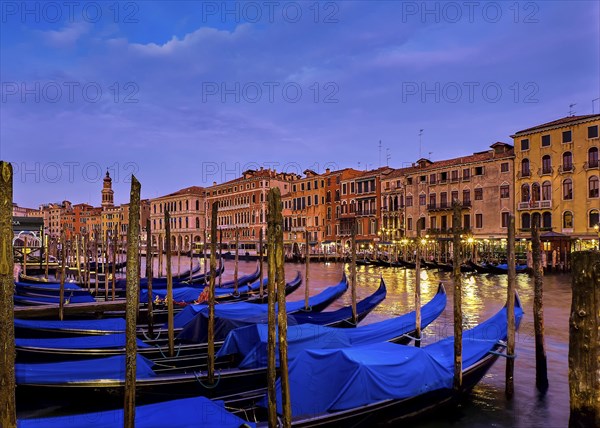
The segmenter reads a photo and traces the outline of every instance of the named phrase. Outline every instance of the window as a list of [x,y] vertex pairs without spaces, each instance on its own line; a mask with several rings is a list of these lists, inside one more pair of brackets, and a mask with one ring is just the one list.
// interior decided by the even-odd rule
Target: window
[[470,190],[465,190],[467,189],[463,190],[463,202],[465,205],[470,203]]
[[409,217],[408,219],[407,217],[407,229],[409,230],[413,230],[413,221],[412,221],[413,219]]
[[541,191],[539,183],[533,183],[531,187],[531,197],[532,201],[540,201],[541,199]]
[[509,198],[510,196],[510,189],[509,185],[504,185],[500,186],[500,196],[502,199]]
[[600,224],[599,211],[600,210],[591,210],[589,214],[589,222],[588,224],[590,228],[592,228],[596,225]]
[[458,170],[453,170],[451,173],[451,180],[454,181],[458,181],[459,177],[458,172]]
[[507,162],[503,162],[505,163],[501,163],[501,172],[508,172],[509,170],[509,163]]
[[423,175],[419,177],[419,182],[422,183],[426,183],[427,181],[427,179],[425,175]]
[[530,198],[530,188],[529,184],[526,183],[521,186],[521,202],[529,202]]
[[412,207],[413,205],[413,197],[409,195],[410,196],[406,196],[406,206],[408,207]]
[[425,206],[426,204],[426,195],[424,194],[420,194],[419,197],[419,205],[421,206]]
[[478,166],[480,167],[475,167],[474,171],[474,175],[476,176],[480,176],[484,175],[484,167],[482,166]]
[[466,168],[468,169],[463,169],[463,180],[468,180],[470,177],[470,169]]
[[471,229],[470,228],[470,216],[469,214],[465,214],[463,217],[463,226],[465,230]]
[[573,164],[572,153],[570,152],[566,152],[564,153],[563,154],[563,170],[566,171],[571,171],[573,168]]
[[592,126],[588,127],[588,139],[591,139],[598,138],[599,135],[598,130],[598,125],[594,125],[596,126]]
[[541,138],[541,146],[544,147],[548,147],[551,145],[551,141],[549,133],[548,135],[543,135]]
[[429,204],[431,207],[435,207],[436,203],[436,195],[435,193],[431,193],[429,196]]
[[447,172],[444,172],[440,173],[440,182],[446,182],[448,178],[447,176],[448,174]]
[[599,196],[599,180],[598,176],[591,176],[588,181],[589,183],[589,188],[588,197],[591,198],[598,198]]
[[531,227],[531,218],[529,213],[523,213],[521,217],[521,225],[523,229],[530,229]]
[[435,216],[431,216],[433,217],[430,217],[430,228],[432,229],[436,229],[437,227],[437,218]]
[[476,188],[474,191],[474,196],[475,200],[483,200],[483,189],[481,188]]
[[599,152],[597,147],[593,147],[589,149],[588,154],[588,167],[591,168],[597,168],[599,164],[599,158],[598,154]]
[[430,178],[429,180],[430,184],[435,184],[436,182],[436,174],[434,173],[435,174],[430,174]]
[[529,150],[529,139],[522,139],[521,142],[521,151],[524,151]]
[[573,189],[572,180],[570,179],[565,179],[563,182],[563,199],[566,200],[572,200],[573,198]]
[[552,174],[551,157],[550,155],[546,155],[542,157],[542,174]]
[[442,230],[446,230],[447,228],[447,217],[448,216],[445,215],[441,216],[441,228]]
[[479,214],[475,214],[475,227],[479,229],[483,228],[483,214],[477,213]]
[[347,194],[347,183],[343,183],[342,186],[342,194],[345,195]]
[[509,212],[502,212],[501,215],[501,226],[502,228],[506,228],[508,227],[509,219]]
[[412,177],[408,177],[407,180],[407,185],[412,185],[413,183],[413,179]]
[[452,191],[451,194],[451,199],[452,203],[459,201],[458,192],[459,191]]
[[565,211],[563,215],[563,228],[568,229],[572,229],[573,227],[573,215],[571,211]]
[[309,180],[306,184],[307,186],[307,190],[311,190],[311,183]]
[[542,215],[542,227],[547,229],[551,229],[552,227],[552,214],[549,212],[544,212]]
[[563,131],[562,134],[562,143],[568,143],[572,142],[572,131],[568,130],[570,131]]
[[442,192],[440,195],[440,206],[443,208],[447,206],[447,192]]
[[547,201],[548,201],[552,199],[552,193],[551,182],[549,181],[545,181],[542,185],[542,200]]
[[521,175],[522,177],[526,177],[530,176],[530,163],[528,159],[526,158],[522,160],[521,165]]

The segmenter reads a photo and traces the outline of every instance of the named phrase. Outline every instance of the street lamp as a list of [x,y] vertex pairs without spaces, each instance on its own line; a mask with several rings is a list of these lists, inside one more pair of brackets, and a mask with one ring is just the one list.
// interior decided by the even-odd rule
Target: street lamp
[[600,224],[596,223],[598,224],[594,225],[594,229],[596,232],[598,236],[597,235],[598,241],[598,249],[600,252]]

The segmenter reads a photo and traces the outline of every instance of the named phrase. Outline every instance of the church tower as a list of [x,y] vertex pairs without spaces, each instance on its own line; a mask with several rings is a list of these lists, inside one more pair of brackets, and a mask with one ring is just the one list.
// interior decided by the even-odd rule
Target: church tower
[[104,179],[103,178],[102,200],[101,205],[103,209],[114,206],[114,193],[112,189],[112,178],[111,180],[108,170]]

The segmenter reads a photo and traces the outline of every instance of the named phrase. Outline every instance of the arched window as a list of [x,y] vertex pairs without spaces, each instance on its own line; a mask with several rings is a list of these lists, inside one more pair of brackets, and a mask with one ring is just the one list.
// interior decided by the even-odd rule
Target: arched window
[[521,165],[521,176],[524,177],[530,176],[530,163],[528,159],[526,158],[522,160]]
[[545,228],[551,228],[552,226],[552,214],[549,212],[544,212],[542,215],[542,227]]
[[529,202],[530,198],[530,188],[529,184],[526,183],[521,186],[521,202]]
[[550,155],[544,155],[542,158],[542,173],[544,174],[548,174],[552,173],[552,168],[551,159]]
[[527,229],[531,228],[531,218],[529,213],[523,213],[521,217],[521,225],[523,229]]
[[200,228],[200,221],[198,217],[196,217],[195,222],[195,228],[198,229]]
[[186,210],[189,210],[189,200],[186,200],[185,204]]
[[531,217],[532,226],[537,224],[538,228],[541,224],[541,217],[540,213],[533,213]]
[[539,182],[538,184],[537,182],[532,184],[531,188],[532,198],[531,196],[532,201],[540,201],[541,199],[541,194]]
[[599,177],[594,175],[589,178],[588,183],[589,183],[588,190],[588,194],[589,198],[598,198],[599,196]]
[[542,185],[542,200],[546,201],[550,201],[552,198],[552,191],[551,182],[549,181],[545,181]]
[[563,228],[570,229],[574,228],[573,227],[573,215],[571,211],[565,211],[563,215]]
[[600,214],[599,210],[595,209],[597,210],[591,210],[589,213],[589,227],[592,228],[596,225],[600,224]]
[[572,153],[570,152],[564,152],[563,155],[563,161],[562,165],[564,171],[571,171],[573,168],[573,162]]
[[563,182],[563,199],[566,200],[572,200],[573,198],[573,187],[572,180],[570,179],[565,179]]
[[199,204],[199,200],[196,200],[196,205],[195,203],[196,208],[194,208],[198,211],[200,209]]
[[588,154],[588,167],[593,168],[597,168],[599,165],[599,151],[597,147],[593,147],[589,149]]

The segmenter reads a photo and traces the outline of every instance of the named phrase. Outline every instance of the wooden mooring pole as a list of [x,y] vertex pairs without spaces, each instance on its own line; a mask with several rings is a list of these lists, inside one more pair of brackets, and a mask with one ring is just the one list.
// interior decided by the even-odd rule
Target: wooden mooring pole
[[284,261],[283,230],[282,204],[280,190],[277,186],[270,190],[271,198],[273,204],[270,208],[274,209],[275,231],[275,254],[278,321],[279,357],[281,394],[282,400],[282,427],[287,428],[291,427],[291,406],[288,364],[287,347],[287,322],[286,299],[286,291]]
[[415,323],[415,347],[421,347],[421,244],[420,240],[422,227],[421,218],[419,218],[416,227],[416,250],[415,273],[415,285],[414,294],[416,322]]
[[64,314],[64,291],[66,275],[66,266],[67,250],[67,246],[64,229],[61,234],[61,273],[59,289],[59,318],[62,322]]
[[117,243],[118,237],[118,228],[115,224],[114,230],[114,234],[112,242],[112,279],[111,283],[112,293],[111,297],[113,302],[115,300],[116,288],[116,271],[117,257],[118,241]]
[[146,224],[146,266],[147,288],[147,294],[148,298],[147,309],[148,331],[150,337],[153,337],[153,294],[152,290],[153,270],[153,260],[151,234],[151,222],[148,217]]
[[546,392],[548,388],[547,365],[547,361],[545,348],[544,331],[543,302],[543,278],[542,251],[539,226],[539,216],[533,216],[532,223],[532,254],[534,274],[534,307],[533,307],[535,339],[536,373],[536,387],[541,392]]
[[44,235],[44,242],[45,254],[44,252],[45,260],[45,265],[44,278],[48,280],[49,270],[49,252],[48,235]]
[[515,304],[516,276],[515,241],[515,216],[509,213],[507,248],[508,267],[507,290],[507,353],[505,377],[505,395],[507,399],[511,399],[514,394],[514,371],[515,339],[515,331],[516,327],[514,310]]
[[12,164],[0,160],[0,200],[4,203],[0,204],[0,350],[0,426],[7,428],[16,428],[16,415],[15,382],[15,356],[14,317],[14,304],[13,300],[14,290],[14,276],[12,211],[13,191],[13,173]]
[[167,289],[166,297],[167,301],[168,347],[168,355],[173,358],[174,355],[174,318],[173,295],[173,288],[171,260],[171,236],[170,227],[171,219],[169,211],[165,210],[164,216],[165,228],[165,241],[166,263]]
[[129,216],[129,225],[127,233],[127,257],[126,280],[126,368],[124,402],[124,427],[133,428],[135,424],[135,406],[137,355],[137,348],[136,323],[139,300],[139,236],[140,202],[141,184],[132,174],[131,182]]
[[267,287],[268,305],[268,318],[267,371],[268,423],[270,428],[278,426],[277,408],[276,401],[276,340],[276,319],[275,314],[276,292],[276,274],[277,270],[275,258],[276,226],[276,220],[273,197],[273,195],[270,191],[267,196],[268,207],[267,218],[267,251],[268,283]]
[[309,310],[309,297],[310,293],[309,286],[309,277],[310,267],[309,269],[310,262],[309,239],[309,235],[308,231],[305,231],[305,242],[306,246],[305,265],[305,310]]
[[239,230],[237,227],[235,230],[235,251],[234,272],[234,295],[238,296],[238,282],[239,248]]
[[262,300],[264,295],[263,280],[264,282],[263,260],[263,231],[262,226],[259,230],[259,252],[260,250],[259,259],[259,295],[262,302]]
[[208,382],[211,386],[215,381],[215,345],[214,341],[215,307],[215,289],[217,265],[216,260],[217,234],[218,210],[218,202],[214,201],[211,208],[211,242],[210,263],[209,286],[209,291],[208,304],[209,308],[208,327],[208,345],[207,349],[208,353],[208,365],[207,370]]
[[356,252],[356,242],[357,224],[355,219],[352,223],[351,236],[351,259],[350,274],[351,288],[352,322],[355,327],[358,323],[358,319],[356,303],[356,261],[357,257]]
[[462,388],[462,324],[463,320],[462,311],[462,281],[460,269],[461,259],[461,239],[460,235],[461,229],[461,217],[462,207],[459,201],[453,201],[453,273],[454,291],[453,295],[454,303],[454,380],[453,385],[454,391],[457,395]]
[[[219,229],[219,266],[223,263],[222,248],[222,229]],[[219,274],[219,278],[218,283],[220,288],[222,285],[222,276],[223,275]],[[216,269],[215,271],[210,274],[216,274]]]
[[569,428],[576,428],[599,427],[600,423],[600,276],[600,251],[588,251],[576,252],[572,253],[572,301],[569,322],[569,375],[570,409]]

